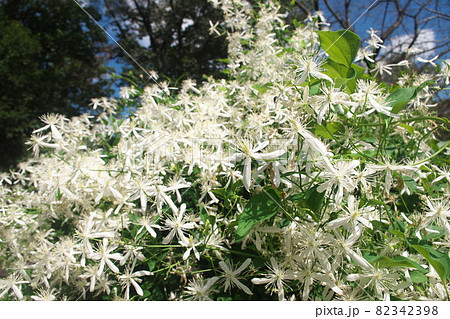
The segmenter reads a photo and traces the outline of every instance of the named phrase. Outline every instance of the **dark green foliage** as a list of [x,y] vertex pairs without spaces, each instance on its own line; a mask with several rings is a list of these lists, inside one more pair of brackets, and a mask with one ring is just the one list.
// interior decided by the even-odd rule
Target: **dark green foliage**
[[270,218],[276,214],[282,207],[280,201],[280,197],[277,191],[269,188],[263,192],[255,195],[249,200],[244,209],[238,220],[238,228],[236,232],[236,241],[241,241],[250,231],[253,225],[259,222]]
[[[25,142],[33,130],[43,125],[39,118],[44,113],[60,113],[70,116],[76,115],[87,108],[91,98],[109,94],[104,77],[107,70],[102,64],[104,59],[100,54],[101,49],[105,50],[106,38],[102,31],[72,0],[0,0],[0,170],[5,170],[27,156]],[[99,13],[91,6],[88,10],[94,17],[99,18]]]
[[[174,81],[181,77],[201,80],[203,75],[219,77],[225,67],[224,63],[216,60],[227,57],[227,46],[225,37],[219,37],[215,34],[209,34],[210,19],[213,23],[223,21],[221,10],[215,8],[206,0],[178,1],[153,1],[141,0],[133,1],[133,6],[129,6],[130,1],[122,0],[105,1],[108,10],[107,14],[112,20],[117,31],[119,41],[123,48],[146,70],[156,70],[161,77],[167,77]],[[117,47],[117,54],[130,66],[124,73],[132,69],[134,73],[143,74],[144,72],[128,55]],[[138,43],[144,38],[149,39],[150,43],[147,47]]]

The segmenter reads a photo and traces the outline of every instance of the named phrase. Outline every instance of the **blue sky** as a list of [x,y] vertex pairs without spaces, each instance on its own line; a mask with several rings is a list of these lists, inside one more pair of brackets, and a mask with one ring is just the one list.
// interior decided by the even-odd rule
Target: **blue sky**
[[[430,51],[418,55],[425,58],[430,58],[436,55],[440,51],[449,50],[448,45],[439,48],[439,51],[430,50],[440,41],[447,40],[450,38],[450,0],[445,0],[433,1],[418,15],[417,21],[423,21],[419,28],[424,29],[417,42]],[[388,29],[393,23],[397,17],[393,2],[384,2],[380,0],[351,0],[351,4],[349,7],[350,17],[350,21],[357,21],[352,25],[351,29],[360,36],[363,41],[369,37],[367,32],[371,27],[379,31]],[[397,28],[388,41],[384,43],[388,48],[393,45],[398,45],[399,41],[405,41],[407,34],[411,34],[414,29],[414,20],[407,15],[414,15],[420,7],[421,4],[427,0],[398,0],[401,6],[410,1],[410,4],[403,21],[401,27]],[[94,0],[103,16],[103,19],[99,23],[115,38],[114,30],[111,23],[104,17],[105,7],[104,0]],[[324,0],[319,0],[319,5],[328,21],[332,24],[330,29],[335,30],[342,29],[326,6]],[[344,0],[327,0],[334,12],[343,13],[344,9]],[[120,74],[122,67],[119,61],[111,61],[107,64],[112,67]],[[445,14],[439,19],[431,19],[430,17],[435,16],[437,11]],[[449,59],[449,53],[447,52],[439,57],[445,59]],[[77,0],[81,3],[92,2],[88,0]],[[406,45],[403,45],[400,50],[406,49]],[[371,6],[375,7],[373,9],[366,11]],[[115,43],[111,39],[110,43]]]
[[[366,31],[372,28],[379,31],[386,30],[395,22],[397,16],[394,3],[371,0],[364,0],[356,1],[351,1],[350,12],[351,22],[359,19],[351,28],[363,39],[367,39],[368,35]],[[422,34],[417,41],[423,47],[431,49],[439,42],[450,38],[450,1],[446,0],[440,0],[438,1],[431,1],[425,8],[421,10],[417,17],[418,27],[423,30]],[[411,0],[401,26],[397,28],[389,39],[392,40],[384,43],[387,47],[398,44],[398,40],[405,40],[407,34],[413,33],[414,29],[414,20],[412,16],[419,12],[422,3],[427,2],[424,0]],[[331,13],[326,7],[323,0],[319,1],[326,17],[330,17],[328,21],[333,23],[332,29],[341,29]],[[328,0],[333,10],[343,12],[342,0]],[[421,56],[430,58],[444,49],[448,49],[448,45],[440,49],[422,53]],[[399,4],[403,7],[409,0],[399,0]],[[432,16],[437,16],[437,11],[442,13],[439,19],[433,19]],[[447,51],[441,58],[445,59],[449,59],[449,54]],[[374,5],[374,9],[366,11],[372,5]],[[406,49],[404,45],[402,49]]]

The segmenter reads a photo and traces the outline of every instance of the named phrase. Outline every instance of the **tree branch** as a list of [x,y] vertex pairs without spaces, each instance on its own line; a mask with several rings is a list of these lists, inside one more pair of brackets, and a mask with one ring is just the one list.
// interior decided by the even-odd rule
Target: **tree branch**
[[349,25],[347,25],[345,21],[341,19],[341,18],[338,13],[334,11],[334,10],[330,5],[328,1],[329,0],[324,0],[324,2],[329,11],[331,12],[333,16],[339,23],[344,29],[347,29]]
[[345,0],[345,20],[348,27],[347,28],[351,25],[350,16],[350,12],[349,7],[350,9],[351,0]]
[[303,0],[295,0],[295,4],[299,6],[302,11],[309,16],[312,15],[311,11],[308,9],[302,1]]
[[[431,9],[426,6],[423,8],[427,11],[437,15],[441,18],[448,21],[449,19],[450,21],[450,15],[443,13],[443,12]],[[417,0],[414,0],[414,2],[420,5],[422,5],[422,3]]]
[[388,38],[401,24],[405,15],[406,11],[408,8],[412,0],[408,0],[408,1],[402,9],[398,1],[399,0],[393,0],[393,4],[394,3],[397,10],[398,15],[396,20],[386,31],[382,31],[380,38],[384,40]]

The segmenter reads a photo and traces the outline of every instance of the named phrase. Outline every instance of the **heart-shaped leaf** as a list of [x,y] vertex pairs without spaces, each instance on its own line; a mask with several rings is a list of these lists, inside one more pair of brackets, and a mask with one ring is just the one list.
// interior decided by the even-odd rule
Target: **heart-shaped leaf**
[[279,194],[273,189],[269,189],[253,196],[247,203],[243,211],[239,217],[238,222],[238,228],[236,232],[236,241],[238,242],[242,240],[250,231],[253,225],[259,222],[270,218],[275,215],[281,206]]
[[356,56],[361,45],[361,41],[358,35],[348,30],[342,30],[338,31],[318,31],[320,43],[322,48],[329,56],[330,60],[331,60],[344,65],[350,67]]

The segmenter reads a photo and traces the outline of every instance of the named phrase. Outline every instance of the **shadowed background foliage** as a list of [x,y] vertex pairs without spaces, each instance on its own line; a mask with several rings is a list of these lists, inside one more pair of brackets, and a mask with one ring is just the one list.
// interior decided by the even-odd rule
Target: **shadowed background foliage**
[[[5,170],[27,156],[25,143],[32,131],[42,125],[39,118],[42,114],[54,112],[72,116],[80,113],[88,106],[92,97],[111,93],[108,89],[108,83],[106,79],[107,69],[103,64],[102,54],[107,48],[106,36],[85,13],[70,0],[0,0],[0,7],[0,169]],[[97,10],[93,7],[87,8],[93,16],[99,18]]]

